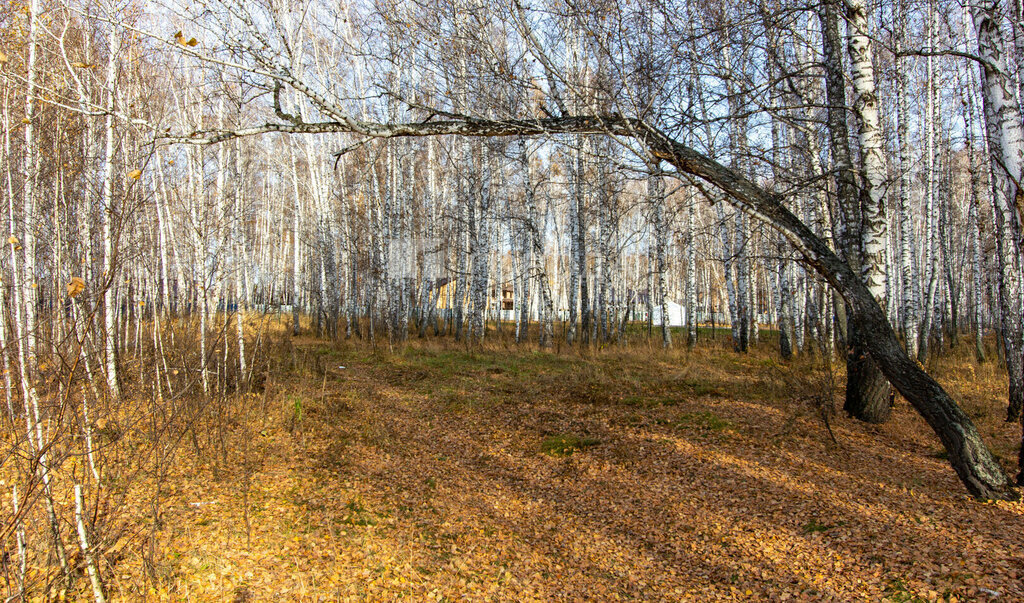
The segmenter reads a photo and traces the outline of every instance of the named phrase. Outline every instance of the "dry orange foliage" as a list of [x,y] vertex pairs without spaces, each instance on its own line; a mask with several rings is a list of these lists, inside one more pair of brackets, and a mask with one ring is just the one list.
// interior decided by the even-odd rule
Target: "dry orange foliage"
[[[293,341],[296,368],[271,380],[265,393],[247,398],[247,418],[233,428],[227,462],[205,459],[180,465],[164,498],[157,585],[144,588],[155,599],[357,601],[875,600],[912,601],[1024,600],[1024,507],[1019,503],[978,503],[965,495],[927,426],[900,400],[889,425],[867,426],[833,414],[830,435],[822,419],[822,401],[841,392],[814,358],[779,364],[769,349],[739,356],[709,342],[694,352],[641,348],[551,354],[501,345],[468,353],[417,341],[393,355],[374,354],[366,344],[333,345],[307,338]],[[1008,468],[1015,454],[1016,429],[1001,422],[1004,387],[996,368],[952,357],[938,361],[935,371],[972,415]],[[545,437],[572,433],[595,444],[563,456],[542,453]],[[141,571],[129,557],[122,565],[121,594],[132,599]]]

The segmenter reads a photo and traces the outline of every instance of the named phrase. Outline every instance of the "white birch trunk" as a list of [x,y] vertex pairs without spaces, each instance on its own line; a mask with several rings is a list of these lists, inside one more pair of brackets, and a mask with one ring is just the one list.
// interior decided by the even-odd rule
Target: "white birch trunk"
[[668,305],[666,281],[666,253],[668,230],[665,219],[665,195],[664,182],[658,165],[652,163],[648,166],[647,189],[648,198],[651,206],[652,226],[655,243],[654,260],[655,264],[653,268],[656,293],[656,300],[661,312],[661,336],[663,348],[669,348],[672,344],[670,322],[668,312]]
[[687,207],[687,227],[686,256],[687,260],[686,291],[687,296],[686,301],[687,346],[692,349],[696,345],[698,333],[697,328],[697,276],[696,253],[696,197],[691,186],[687,191],[688,200]]
[[472,262],[472,269],[470,335],[482,343],[485,333],[485,314],[488,296],[487,287],[490,272],[489,265],[491,240],[490,227],[490,209],[492,201],[490,157],[485,157],[481,163],[484,167],[484,177],[477,194],[479,198],[479,212],[474,239]]
[[[911,165],[909,131],[909,115],[906,69],[896,68],[897,133],[899,152],[899,171],[898,210],[900,229],[900,239],[899,262],[901,279],[902,305],[902,322],[906,350],[912,354],[916,353],[918,346],[919,309],[920,305],[918,277],[914,268],[914,253],[916,249],[911,202]],[[906,19],[902,11],[898,18],[901,32],[906,28]],[[900,34],[897,39],[898,49],[902,47],[904,34]]]
[[[993,205],[996,223],[997,250],[1000,268],[1000,294],[1005,356],[1009,378],[1008,420],[1020,420],[1024,405],[1024,339],[1021,335],[1022,310],[1021,263],[1022,239],[1021,216],[1024,197],[1021,190],[1024,162],[1024,129],[1022,125],[1019,100],[1014,91],[1005,57],[1006,49],[1000,29],[998,0],[984,0],[974,5],[972,12],[977,38],[979,56],[985,61],[982,70],[982,86],[988,143],[991,159],[993,182]],[[1020,472],[1016,482],[1024,484],[1024,449],[1020,457]]]
[[542,348],[550,347],[553,342],[553,321],[554,311],[545,258],[543,239],[543,231],[544,225],[539,221],[535,189],[532,176],[532,167],[527,150],[527,143],[525,139],[520,140],[521,152],[520,159],[524,173],[527,208],[527,227],[532,251],[531,256],[532,272],[537,281],[540,297],[540,308],[538,320],[540,326],[539,341]]
[[115,399],[121,397],[117,358],[117,298],[116,294],[118,281],[115,272],[113,229],[111,222],[118,213],[113,196],[114,144],[115,129],[113,113],[116,109],[116,94],[117,56],[120,50],[120,40],[113,25],[108,25],[108,35],[109,53],[107,67],[105,91],[107,95],[106,105],[107,113],[104,127],[105,141],[102,168],[102,210],[101,215],[103,235],[104,319],[104,341],[105,373],[109,391]]
[[882,307],[886,308],[886,251],[888,236],[888,226],[884,193],[886,170],[873,63],[873,48],[868,25],[867,10],[863,0],[849,0],[847,4],[848,32],[848,51],[850,56],[854,94],[853,108],[860,121],[859,138],[862,159],[861,208],[862,213],[861,244],[862,276],[872,294]]
[[727,225],[727,220],[724,208],[725,201],[717,201],[715,205],[719,234],[722,246],[724,278],[733,346],[735,351],[740,351],[740,329],[741,321],[739,317],[739,307],[737,301],[735,274],[735,257],[732,240]]
[[106,599],[92,550],[89,544],[84,519],[84,508],[82,489],[81,484],[74,484],[75,518],[80,549],[85,560],[86,569],[89,577],[94,599],[98,603],[105,603]]
[[235,194],[234,237],[234,252],[235,262],[234,295],[236,303],[236,331],[240,377],[243,387],[247,388],[248,383],[247,372],[245,335],[245,326],[249,296],[245,284],[245,275],[248,264],[244,259],[246,255],[244,187],[242,183],[243,170],[242,159],[242,148],[240,144],[235,147]]
[[[925,260],[924,264],[925,288],[922,312],[922,319],[917,357],[922,364],[927,360],[932,332],[935,298],[938,289],[939,275],[939,252],[937,198],[936,187],[939,177],[936,156],[936,115],[938,111],[938,94],[933,56],[928,56],[926,60],[927,77],[926,92],[927,97],[925,118],[926,154],[925,249]],[[933,31],[935,27],[934,8],[929,4],[929,40],[934,35]]]
[[298,178],[297,161],[293,151],[291,157],[291,176],[293,191],[292,224],[291,239],[292,245],[291,249],[292,299],[292,335],[297,336],[300,332],[300,320],[301,288],[302,282],[300,252],[301,201]]

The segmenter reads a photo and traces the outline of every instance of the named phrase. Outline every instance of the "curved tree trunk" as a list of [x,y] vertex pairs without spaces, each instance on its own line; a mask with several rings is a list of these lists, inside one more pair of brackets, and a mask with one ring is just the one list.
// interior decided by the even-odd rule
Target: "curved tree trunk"
[[417,123],[383,124],[350,120],[295,124],[274,124],[254,130],[233,133],[215,132],[204,138],[202,132],[187,137],[167,139],[204,144],[224,141],[239,136],[269,131],[302,133],[357,132],[382,137],[449,135],[478,136],[534,136],[564,133],[601,133],[634,138],[646,146],[651,154],[669,163],[682,172],[706,181],[728,195],[731,203],[741,211],[770,224],[784,235],[805,258],[806,263],[822,275],[848,304],[851,318],[870,337],[863,340],[865,350],[887,378],[930,425],[947,450],[950,462],[968,491],[977,498],[1015,500],[1020,496],[982,440],[972,421],[938,383],[907,355],[883,311],[857,273],[834,253],[823,240],[783,205],[781,198],[688,146],[678,142],[641,120],[613,115],[495,120],[460,118]]
[[740,209],[771,224],[782,232],[807,260],[842,296],[848,305],[851,323],[870,336],[860,340],[865,351],[886,377],[930,425],[948,452],[950,463],[969,492],[977,498],[1016,500],[1019,495],[983,441],[972,421],[940,385],[907,355],[883,311],[859,276],[804,224],[784,206],[779,198],[697,152],[674,141],[651,129],[648,142],[654,153],[683,171],[708,181],[727,193]]

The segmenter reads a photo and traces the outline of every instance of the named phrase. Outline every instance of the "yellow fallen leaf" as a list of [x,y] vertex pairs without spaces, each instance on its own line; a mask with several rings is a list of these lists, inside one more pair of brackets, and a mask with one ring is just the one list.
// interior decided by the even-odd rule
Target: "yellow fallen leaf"
[[85,281],[79,277],[73,277],[67,285],[67,292],[69,297],[74,298],[81,294],[85,287]]

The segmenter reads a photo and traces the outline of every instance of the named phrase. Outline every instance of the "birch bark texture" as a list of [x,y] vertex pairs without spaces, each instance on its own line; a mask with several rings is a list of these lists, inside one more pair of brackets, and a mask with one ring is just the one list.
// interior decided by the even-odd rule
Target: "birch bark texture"
[[[1024,130],[1018,98],[1015,93],[1006,60],[1007,50],[1000,28],[998,0],[984,0],[973,5],[972,13],[981,64],[982,95],[991,163],[993,187],[992,201],[996,224],[997,256],[999,267],[1004,349],[1010,385],[1007,416],[1007,421],[1021,421],[1024,407],[1024,345],[1020,325],[1024,321],[1021,280],[1022,229],[1021,222],[1024,199],[1021,188],[1024,164]],[[1024,482],[1024,451],[1020,458],[1020,473],[1017,479],[1018,483]]]
[[[878,260],[878,243],[871,234],[876,255],[869,260],[864,253],[864,204],[872,198],[858,184],[849,144],[850,140],[845,112],[847,106],[845,80],[841,49],[839,1],[829,0],[820,8],[828,106],[828,127],[837,181],[837,199],[840,219],[837,240],[849,266],[861,275],[870,274],[875,281],[871,297],[881,288],[884,297],[884,274],[880,275],[877,267],[865,268],[870,262]],[[844,409],[848,414],[866,422],[881,423],[889,419],[890,412],[889,389],[884,376],[866,347],[866,339],[874,335],[870,329],[847,316],[846,345],[847,382]],[[874,127],[878,125],[877,107],[870,106],[866,101],[873,98],[873,69],[859,63],[855,69],[860,72],[860,111],[867,110]],[[874,232],[885,232],[885,226],[877,224],[879,212],[884,222],[884,210],[872,209]],[[856,60],[864,61],[864,41],[856,43]],[[869,144],[879,144],[877,131],[867,137]],[[856,31],[851,23],[850,28],[851,51]],[[871,154],[869,149],[865,149],[866,158]]]

